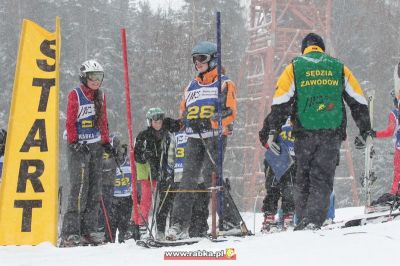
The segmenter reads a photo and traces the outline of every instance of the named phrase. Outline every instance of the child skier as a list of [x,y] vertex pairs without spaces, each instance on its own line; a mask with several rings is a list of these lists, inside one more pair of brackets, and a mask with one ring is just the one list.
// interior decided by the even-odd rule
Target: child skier
[[[295,171],[295,164],[292,164],[285,174],[278,179],[276,174],[273,172],[272,167],[268,164],[267,160],[264,161],[265,167],[265,175],[266,179],[265,186],[267,193],[263,201],[262,211],[264,212],[264,220],[261,231],[264,233],[274,232],[283,229],[292,224],[294,216],[293,183],[294,185]],[[282,148],[286,148],[292,158],[292,163],[294,160],[294,139],[292,136],[292,126],[290,122],[290,116],[282,127],[281,131],[277,138],[277,142]],[[278,202],[281,198],[281,208],[283,212],[282,219],[278,222],[275,221],[275,215],[278,209]]]
[[170,141],[170,136],[169,131],[178,131],[181,126],[180,121],[165,117],[164,111],[160,108],[150,108],[147,113],[146,116],[148,128],[138,134],[135,143],[134,150],[137,172],[137,180],[140,180],[141,186],[141,194],[139,210],[139,214],[134,215],[134,223],[140,227],[143,234],[146,229],[145,225],[148,221],[148,217],[152,202],[152,194],[157,186],[157,181],[163,180],[163,176],[165,176],[162,161],[162,155],[167,153]]
[[102,191],[100,199],[99,221],[98,224],[99,232],[103,233],[106,242],[113,242],[111,238],[110,225],[112,206],[113,199],[116,174],[118,167],[117,163],[120,163],[124,161],[123,154],[121,150],[121,146],[119,136],[118,138],[119,133],[118,132],[110,134],[110,143],[116,151],[115,154],[110,154],[106,152],[103,153],[102,183]]
[[127,144],[122,145],[123,152],[122,153],[122,160],[121,166],[117,167],[116,171],[114,175],[114,191],[112,199],[110,218],[112,240],[115,242],[116,240],[116,234],[117,228],[119,233],[118,236],[118,242],[123,243],[127,238],[127,234],[130,221],[132,213],[132,192],[131,185],[132,179],[129,156],[127,156]]
[[391,93],[393,100],[394,107],[390,113],[387,128],[383,130],[374,132],[376,138],[386,138],[391,137],[393,138],[394,146],[393,172],[393,181],[390,193],[386,193],[370,204],[372,205],[384,205],[391,202],[395,199],[395,196],[400,196],[400,188],[399,190],[400,182],[400,130],[399,119],[400,115],[399,106],[399,96],[396,95],[396,90],[393,90]]

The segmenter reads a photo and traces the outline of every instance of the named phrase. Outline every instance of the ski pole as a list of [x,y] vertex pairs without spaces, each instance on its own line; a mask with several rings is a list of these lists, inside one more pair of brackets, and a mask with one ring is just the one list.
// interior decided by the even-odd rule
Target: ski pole
[[[245,222],[241,216],[236,204],[233,204],[236,212],[239,213],[241,222],[240,226],[243,233],[243,234],[248,235],[252,235],[252,232],[248,230],[248,229]],[[216,166],[215,161],[213,160],[210,152],[207,146],[206,145],[205,141],[200,132],[198,132],[198,133],[208,155],[210,159],[210,160],[214,166],[215,168]],[[229,192],[229,191],[225,192],[225,190],[226,189],[223,189],[219,191],[227,193],[228,196],[230,201],[233,202],[234,202],[232,197]],[[224,182],[222,179],[222,184],[218,187],[222,187],[223,188]],[[172,192],[176,192],[174,191],[169,191]],[[222,206],[222,203],[221,204]]]
[[[253,231],[255,232],[256,216],[256,208],[258,199],[260,194],[263,189],[262,187],[261,189],[259,189],[256,196],[255,201],[253,208]],[[265,176],[267,177],[268,176],[271,169],[269,165],[268,165],[267,169],[265,171]],[[266,178],[266,182],[267,182],[267,178]]]
[[160,204],[158,209],[157,214],[159,214],[160,213],[163,206],[167,197],[169,192],[170,192],[171,185],[170,183],[166,191],[162,191],[165,192],[165,197],[164,195],[163,199]]
[[169,193],[209,193],[214,189],[219,190],[223,188],[219,186],[215,186],[217,187],[210,187],[209,189],[205,190],[201,189],[185,190],[169,190]]
[[[157,222],[156,217],[156,201],[158,200],[159,186],[159,182],[157,182],[155,192],[154,190],[155,195],[152,197],[153,203],[153,207],[151,223],[150,229],[152,232],[154,224]],[[151,184],[151,190],[153,194],[153,183],[151,179],[150,186]]]
[[[61,221],[62,209],[62,191],[63,187],[61,185],[58,190],[58,208],[59,206],[58,215],[58,220]],[[58,232],[59,230],[58,238],[61,238],[61,232],[62,228],[61,225],[62,225],[59,221],[58,226]],[[1,181],[0,183],[1,185]]]
[[81,174],[80,187],[78,197],[78,210],[79,228],[79,235],[81,235],[81,222],[82,218],[81,211],[81,200],[83,192],[84,181],[85,169],[85,164],[83,161],[81,164]]
[[[211,206],[212,212],[212,224],[211,235],[213,240],[217,239],[216,226],[216,207],[217,209],[216,202],[216,192],[214,188],[211,193]],[[212,173],[212,187],[215,187],[216,185],[216,175],[214,171]]]
[[108,213],[104,203],[103,196],[102,194],[100,197],[101,206],[103,211],[103,213],[107,227],[107,229],[111,242],[114,243],[111,230],[109,219]]
[[150,237],[153,239],[155,239],[152,233],[152,231],[149,226],[148,221],[146,221],[142,213],[140,208],[138,208],[138,210],[139,214],[142,219],[142,220],[144,223],[148,232],[149,232]]

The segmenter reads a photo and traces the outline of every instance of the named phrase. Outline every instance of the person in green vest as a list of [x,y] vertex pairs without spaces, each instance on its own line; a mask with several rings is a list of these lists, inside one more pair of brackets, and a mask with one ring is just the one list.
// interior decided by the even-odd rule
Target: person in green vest
[[314,33],[310,33],[303,39],[301,49],[302,55],[295,57],[282,73],[277,82],[270,113],[265,118],[263,128],[260,132],[260,140],[263,146],[278,154],[279,148],[275,141],[281,127],[287,117],[291,115],[295,140],[294,148],[297,165],[294,196],[295,204],[295,212],[299,222],[294,230],[312,230],[319,229],[325,220],[329,204],[329,198],[333,188],[335,171],[341,142],[346,139],[346,114],[344,102],[350,107],[351,113],[359,130],[359,134],[356,138],[355,144],[357,148],[361,149],[365,147],[365,141],[368,135],[373,136],[371,127],[367,101],[359,83],[347,66],[325,53],[325,46],[322,38]]

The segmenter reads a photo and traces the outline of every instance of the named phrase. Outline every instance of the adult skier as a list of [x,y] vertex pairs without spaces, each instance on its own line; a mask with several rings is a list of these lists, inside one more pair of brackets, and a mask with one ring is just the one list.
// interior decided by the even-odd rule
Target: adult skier
[[95,60],[89,60],[82,63],[79,76],[81,84],[70,92],[68,96],[66,126],[67,133],[69,177],[70,190],[68,196],[68,203],[62,226],[60,246],[71,246],[92,244],[95,245],[102,243],[103,239],[96,234],[97,228],[99,201],[101,191],[102,169],[102,157],[103,151],[113,154],[115,151],[110,143],[107,123],[106,104],[106,98],[104,92],[100,89],[104,76],[104,71],[102,66]]
[[278,79],[271,109],[263,125],[269,128],[268,135],[260,135],[262,145],[279,154],[279,147],[275,142],[281,126],[287,117],[291,115],[295,140],[295,154],[297,166],[295,188],[295,204],[296,214],[300,221],[294,230],[319,229],[326,217],[329,204],[329,198],[333,188],[334,176],[341,142],[346,138],[346,117],[344,101],[349,106],[354,120],[360,131],[355,142],[357,148],[364,148],[367,136],[372,134],[367,102],[359,83],[347,66],[325,53],[325,46],[322,38],[314,33],[309,33],[302,41],[301,49],[302,55],[295,57]]
[[[198,181],[202,173],[206,187],[210,187],[211,183],[211,176],[212,172],[217,172],[217,166],[216,166],[218,151],[218,118],[217,114],[218,94],[217,81],[218,83],[217,62],[217,45],[207,41],[203,41],[196,44],[192,50],[192,60],[198,75],[185,89],[180,108],[180,113],[185,123],[188,140],[185,152],[185,162],[179,189],[183,191],[196,189],[198,185]],[[188,231],[192,215],[192,208],[194,203],[195,197],[194,193],[178,193],[174,198],[171,226],[168,231],[166,238],[170,240],[184,239],[189,237]],[[236,99],[235,95],[236,91],[234,83],[226,76],[222,74],[222,104],[223,150],[225,150],[227,136],[232,132],[232,125],[237,116]],[[198,195],[196,202],[202,209],[202,213],[208,217],[209,193],[197,193]]]
[[[292,159],[293,163],[287,171],[278,179],[273,171],[273,167],[271,167],[266,159],[264,160],[266,181],[265,186],[267,193],[263,201],[262,210],[264,214],[264,219],[261,231],[265,233],[275,232],[285,230],[289,227],[296,225],[298,223],[298,219],[296,219],[293,194],[294,187],[296,166],[295,163],[294,144],[295,140],[292,133],[292,125],[289,117],[284,125],[282,126],[281,131],[277,138],[277,144],[286,148]],[[333,190],[330,196],[330,201],[326,219],[324,224],[332,224],[335,217],[335,199],[334,192]],[[276,160],[272,163],[281,164],[281,167],[289,162]],[[260,136],[265,135],[265,132],[260,131]],[[279,200],[281,200],[280,209],[278,207]],[[276,214],[278,214],[278,219],[276,219]]]

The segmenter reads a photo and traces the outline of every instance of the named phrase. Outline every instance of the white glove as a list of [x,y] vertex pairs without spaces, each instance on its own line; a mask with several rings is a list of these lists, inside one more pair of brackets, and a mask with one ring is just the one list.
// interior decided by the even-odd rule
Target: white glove
[[275,155],[279,155],[280,153],[280,146],[275,142],[275,138],[276,134],[270,134],[272,133],[276,133],[273,131],[271,131],[268,137],[267,143],[269,148]]

